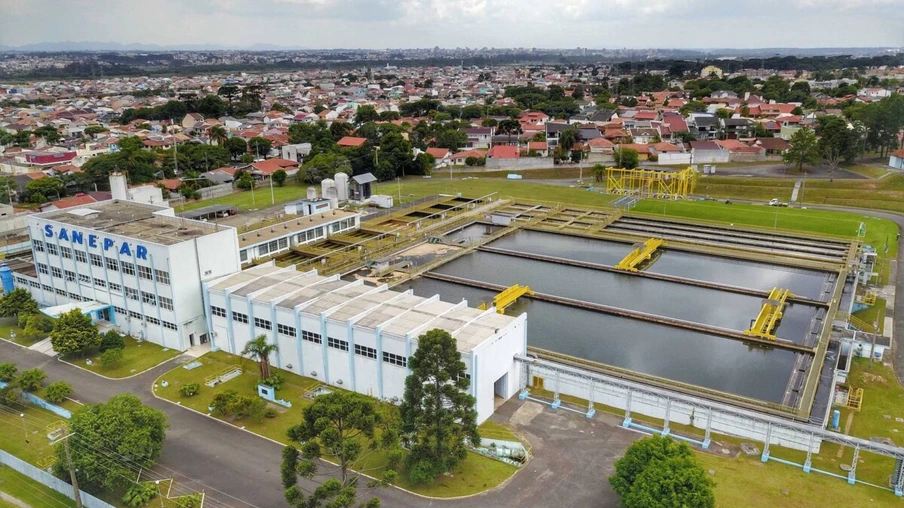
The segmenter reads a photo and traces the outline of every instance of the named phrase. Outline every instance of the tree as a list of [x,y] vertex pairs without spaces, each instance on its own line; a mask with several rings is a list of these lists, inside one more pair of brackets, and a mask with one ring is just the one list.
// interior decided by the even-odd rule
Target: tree
[[819,137],[817,144],[818,152],[829,169],[830,182],[834,172],[842,162],[852,162],[859,152],[862,138],[860,131],[852,126],[848,126],[847,122],[842,118],[837,116],[827,116],[820,118]]
[[332,140],[337,141],[341,139],[346,136],[350,136],[354,131],[352,124],[345,122],[337,122],[332,123],[329,128]]
[[25,187],[25,194],[32,196],[36,194],[40,194],[44,196],[54,196],[59,198],[65,195],[65,188],[63,183],[59,178],[51,177],[47,177],[29,181]]
[[629,169],[635,169],[639,164],[639,155],[636,150],[629,148],[623,148],[619,147],[613,150],[613,155],[618,167]]
[[395,178],[398,175],[404,176],[404,170],[413,158],[411,143],[407,140],[398,132],[389,132],[380,139],[379,162],[375,170],[375,176],[381,180],[387,180]]
[[228,134],[225,128],[221,126],[215,126],[210,129],[209,137],[219,146],[224,146],[228,138]]
[[9,362],[5,362],[0,365],[0,381],[8,383],[14,380],[18,372],[16,364]]
[[60,141],[62,137],[59,132],[55,127],[47,125],[49,126],[38,127],[33,133],[34,135],[39,136],[44,138],[46,142],[52,144]]
[[562,148],[563,152],[569,152],[572,148],[579,140],[579,134],[576,128],[572,127],[564,130],[559,133],[558,142],[558,146]]
[[362,105],[357,108],[356,113],[354,119],[355,123],[359,125],[369,122],[375,122],[380,120],[380,115],[373,106],[367,105]]
[[259,363],[259,371],[261,379],[267,379],[271,377],[270,370],[270,362],[269,358],[270,354],[277,353],[279,348],[277,344],[271,344],[267,343],[267,336],[262,334],[251,340],[247,343],[241,353],[241,356],[247,356]]
[[[71,459],[80,486],[88,491],[113,490],[124,488],[134,483],[136,479],[135,467],[149,469],[160,455],[168,424],[166,415],[162,411],[143,405],[137,396],[126,393],[111,397],[106,403],[84,405],[74,412],[69,422]],[[56,448],[56,473],[61,476],[67,470],[65,466],[67,462],[63,444],[59,443]]]
[[348,159],[343,155],[333,152],[319,154],[308,160],[296,174],[296,180],[301,183],[309,183],[318,184],[324,179],[329,178],[333,178],[337,173],[341,172],[352,175],[352,167]]
[[447,148],[454,152],[459,151],[467,142],[467,134],[461,130],[455,129],[447,129],[440,132],[436,137],[436,147]]
[[268,139],[261,137],[253,137],[248,141],[248,145],[252,152],[260,156],[266,157],[270,150],[272,146],[272,141]]
[[220,96],[211,94],[206,96],[197,103],[197,112],[201,114],[206,118],[218,118],[225,115],[228,109],[228,104]]
[[15,381],[16,385],[24,391],[27,392],[32,392],[37,390],[42,387],[43,382],[47,377],[43,370],[39,368],[32,368],[34,369],[29,369],[22,372]]
[[475,444],[481,442],[476,423],[477,413],[475,407],[476,399],[466,391],[471,383],[466,374],[466,367],[457,348],[456,340],[445,330],[433,329],[420,336],[417,349],[408,362],[411,373],[406,379],[404,397],[400,408],[402,420],[402,433],[412,442],[406,464],[410,480],[416,483],[431,483],[440,475],[451,470],[467,456],[466,439]]
[[40,313],[27,315],[26,324],[23,330],[24,337],[31,340],[35,340],[52,331],[53,327],[53,321],[48,317]]
[[81,353],[88,348],[101,345],[101,338],[96,326],[92,322],[90,317],[82,312],[78,307],[68,312],[61,314],[55,323],[54,328],[50,335],[51,343],[54,351],[64,356]]
[[283,187],[287,179],[287,174],[285,170],[281,169],[275,171],[271,176],[272,181],[279,187]]
[[50,384],[46,387],[44,398],[51,403],[58,404],[62,402],[67,398],[73,394],[73,388],[67,381],[57,381]]
[[248,148],[247,142],[243,138],[239,137],[231,137],[225,141],[224,146],[229,152],[233,160],[246,153]]
[[636,442],[629,447],[624,456],[615,463],[615,472],[608,480],[621,499],[621,504],[627,508],[677,508],[690,507],[711,508],[715,506],[712,481],[695,461],[690,447],[685,443],[679,443],[669,438],[654,435]]
[[817,138],[815,132],[811,129],[804,127],[794,133],[789,141],[791,146],[783,155],[783,159],[785,163],[797,166],[797,170],[800,172],[805,164],[810,165],[816,164],[820,158]]
[[111,349],[125,349],[125,337],[114,330],[110,330],[103,334],[99,348],[99,351],[104,352]]
[[120,348],[112,348],[103,352],[100,357],[100,362],[104,369],[114,369],[120,365],[124,355],[124,351]]
[[509,139],[510,144],[512,135],[519,135],[522,131],[521,125],[517,120],[513,119],[507,119],[500,122],[497,127],[497,131],[507,135]]
[[38,312],[38,305],[28,290],[21,288],[15,288],[14,290],[0,298],[0,316],[5,317],[12,317],[17,316],[21,313],[30,315]]
[[85,128],[84,133],[89,136],[93,137],[100,133],[109,132],[109,129],[103,126],[99,125],[92,125]]

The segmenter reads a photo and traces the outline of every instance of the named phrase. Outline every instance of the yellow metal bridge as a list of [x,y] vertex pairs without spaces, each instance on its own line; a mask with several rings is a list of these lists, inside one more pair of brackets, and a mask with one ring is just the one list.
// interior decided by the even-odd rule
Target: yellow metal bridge
[[694,194],[697,178],[697,172],[691,167],[678,171],[653,170],[641,169],[627,169],[610,167],[606,170],[606,193],[613,194],[635,196],[639,197],[658,198],[674,200],[679,199],[686,199],[689,194]]
[[664,244],[664,240],[656,238],[647,239],[643,244],[637,244],[633,250],[614,267],[617,269],[633,272],[637,272],[639,266],[645,262],[650,260],[655,252]]
[[757,317],[749,329],[743,332],[747,335],[773,340],[777,339],[774,332],[783,314],[783,310],[786,304],[787,299],[795,296],[787,289],[773,288],[770,292],[768,298],[763,301],[762,307]]
[[[498,314],[504,314],[505,310],[516,302],[521,297],[525,295],[533,296],[535,293],[527,286],[515,284],[496,295],[493,300],[493,304]],[[486,310],[490,307],[488,303],[484,303],[477,307],[482,310]]]

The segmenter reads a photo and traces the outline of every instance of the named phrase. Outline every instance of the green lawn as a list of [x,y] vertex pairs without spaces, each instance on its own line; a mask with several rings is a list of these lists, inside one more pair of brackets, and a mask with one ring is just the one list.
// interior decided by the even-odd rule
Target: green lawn
[[[64,419],[51,412],[29,405],[16,407],[12,410],[0,409],[0,448],[27,462],[35,464],[43,458],[53,455],[53,449],[47,436],[47,426],[56,422],[64,421]],[[18,413],[25,413],[25,418],[20,417]]]
[[702,220],[718,221],[738,225],[829,235],[847,238],[855,238],[860,224],[866,225],[865,242],[882,252],[887,238],[889,247],[889,257],[897,256],[897,225],[886,219],[882,219],[846,212],[791,208],[769,207],[763,205],[729,204],[713,201],[700,201],[672,202],[652,200],[641,200],[632,211]]
[[520,441],[509,427],[489,419],[479,426],[480,437],[483,438],[514,441]]
[[[256,395],[259,378],[256,363],[221,351],[208,353],[197,360],[203,365],[191,370],[177,367],[159,377],[155,384],[155,395],[207,414],[211,399],[218,393],[227,390],[234,390],[240,394]],[[512,475],[518,469],[507,464],[469,452],[467,459],[448,476],[442,476],[431,486],[417,486],[409,483],[405,472],[401,470],[397,484],[401,487],[427,496],[450,497],[472,494],[494,487]],[[276,418],[260,420],[246,419],[237,421],[216,416],[232,424],[287,445],[286,430],[300,421],[302,408],[311,402],[302,395],[323,383],[280,369],[275,369],[286,378],[276,397],[290,402],[294,405],[291,409],[273,405],[280,413]],[[234,366],[240,366],[244,370],[240,376],[212,388],[203,385],[205,378]],[[384,453],[376,452],[367,458],[364,464],[365,473],[378,477],[386,462]],[[179,395],[179,387],[192,382],[201,384],[199,395],[187,398]],[[500,432],[505,427],[489,425],[493,430]],[[163,381],[169,384],[165,387],[161,386]]]
[[854,316],[869,324],[876,324],[879,335],[883,333],[887,302],[885,299],[876,297],[876,304],[863,310],[853,313]]
[[[178,350],[167,349],[147,341],[139,342],[131,337],[125,337],[125,345],[122,361],[117,366],[106,368],[101,365],[100,360],[101,353],[96,349],[91,349],[84,354],[77,357],[71,356],[64,358],[64,360],[96,373],[112,378],[123,378],[140,373],[181,354]],[[90,366],[86,360],[91,360]]]
[[[10,318],[0,318],[0,338],[6,339],[27,347],[32,345],[46,338],[46,334],[41,334],[37,339],[25,339],[23,330],[17,326],[17,318],[14,317]],[[11,336],[15,333],[15,337]]]
[[883,168],[871,165],[854,163],[856,164],[853,164],[842,166],[842,169],[870,178],[878,178],[886,175],[889,171]]
[[[74,501],[46,486],[25,476],[6,466],[0,466],[0,491],[10,495],[34,508],[45,507],[75,507]],[[6,507],[19,508],[15,505],[0,501],[0,507]]]
[[[512,198],[525,201],[539,201],[594,206],[606,206],[619,197],[579,188],[554,185],[546,185],[532,182],[516,181],[471,179],[467,180],[452,180],[436,178],[432,179],[405,180],[400,184],[403,204],[412,201],[435,194],[456,194],[460,192],[463,196],[477,198],[496,192],[499,198]],[[399,186],[395,181],[376,185],[374,193],[394,195],[398,200]]]
[[733,177],[715,176],[703,176],[698,178],[695,195],[722,198],[731,198],[757,200],[763,200],[767,201],[776,198],[786,202],[790,200],[794,184],[794,179]]
[[301,185],[288,181],[284,187],[273,186],[273,202],[271,202],[271,190],[269,186],[255,188],[253,193],[249,190],[236,192],[229,195],[207,200],[189,202],[182,206],[175,206],[176,213],[182,212],[213,205],[232,205],[243,211],[258,209],[280,204],[299,199],[303,199],[306,195],[306,190],[309,185]]

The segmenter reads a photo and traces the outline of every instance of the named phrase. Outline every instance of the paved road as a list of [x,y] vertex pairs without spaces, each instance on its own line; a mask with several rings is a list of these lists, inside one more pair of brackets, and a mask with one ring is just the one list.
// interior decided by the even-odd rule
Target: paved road
[[[170,424],[159,465],[178,472],[177,482],[186,489],[206,491],[207,505],[213,508],[228,506],[242,508],[284,506],[279,474],[281,446],[238,429],[153,397],[149,388],[159,375],[176,366],[177,359],[131,379],[110,381],[43,355],[0,340],[0,358],[16,363],[21,369],[39,367],[45,370],[50,381],[65,380],[73,384],[76,398],[85,403],[101,402],[116,394],[126,392],[139,396],[144,403],[164,411],[168,415]],[[616,506],[617,499],[605,481],[611,471],[614,460],[639,434],[621,429],[615,416],[599,414],[591,421],[578,414],[561,410],[555,411],[534,402],[519,402],[516,397],[501,407],[493,417],[497,421],[508,422],[525,435],[535,454],[527,466],[504,485],[485,494],[465,499],[447,501],[426,499],[392,488],[378,490],[367,495],[377,495],[387,507],[417,507],[441,505],[445,508],[524,507],[552,507]]]

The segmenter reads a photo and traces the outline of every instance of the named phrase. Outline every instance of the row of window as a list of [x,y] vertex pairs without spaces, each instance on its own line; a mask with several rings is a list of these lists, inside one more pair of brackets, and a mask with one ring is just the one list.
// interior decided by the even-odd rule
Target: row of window
[[254,319],[255,323],[255,326],[259,328],[268,330],[272,330],[272,325],[270,321],[255,317]]
[[137,273],[140,278],[153,281],[156,275],[156,283],[170,285],[170,272],[127,262],[120,263],[117,259],[104,257],[100,255],[72,249],[68,247],[59,247],[55,244],[34,240],[33,243],[35,252],[46,252],[51,255],[57,255],[65,259],[72,259],[85,264],[89,263],[93,266],[101,268],[105,267],[111,271],[121,271],[125,274],[133,276]]
[[[110,282],[109,287],[110,291],[123,292],[126,298],[157,306],[167,310],[173,310],[174,306],[171,298],[160,296],[128,287],[123,288],[121,285]],[[80,274],[67,270],[62,270],[57,267],[50,267],[38,262],[37,267],[38,272],[44,274],[49,274],[53,277],[58,278],[65,278],[66,281],[71,282],[77,281],[87,284],[93,284],[100,287],[107,287],[107,281],[100,279],[93,279],[89,276],[84,274]]]
[[128,316],[135,319],[142,320],[154,325],[161,326],[167,329],[174,330],[178,329],[176,325],[170,322],[160,320],[151,316],[146,316],[134,311],[128,311],[123,308],[114,306],[114,310],[115,312],[124,316]]

